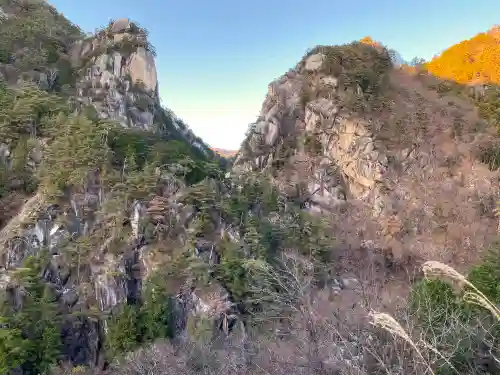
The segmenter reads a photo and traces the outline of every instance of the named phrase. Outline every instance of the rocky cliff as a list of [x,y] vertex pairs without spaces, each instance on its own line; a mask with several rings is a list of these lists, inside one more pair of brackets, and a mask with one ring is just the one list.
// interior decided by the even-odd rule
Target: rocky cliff
[[157,75],[155,64],[155,55],[154,50],[147,40],[146,32],[127,19],[121,19],[112,22],[98,34],[84,40],[80,40],[72,44],[69,55],[73,67],[77,69],[83,78],[76,85],[76,100],[84,106],[92,105],[100,118],[113,120],[118,122],[124,127],[130,127],[153,131],[158,131],[172,139],[182,139],[207,157],[214,157],[213,152],[201,139],[197,138],[187,126],[170,111],[163,109],[159,103]]
[[444,95],[430,90],[424,76],[412,75],[393,67],[386,49],[364,43],[354,43],[345,46],[317,47],[309,52],[297,66],[271,84],[258,121],[252,125],[242,149],[235,162],[235,167],[244,170],[269,171],[283,191],[300,198],[311,211],[334,217],[336,235],[348,247],[370,246],[381,249],[390,257],[402,261],[409,257],[440,259],[460,266],[477,260],[481,250],[496,237],[497,223],[493,216],[494,203],[498,197],[498,172],[492,172],[481,160],[482,153],[494,139],[494,129],[487,126],[484,120],[478,117],[471,100]]
[[[163,238],[162,246],[184,248],[187,240],[186,228],[193,219],[193,207],[178,201],[187,184],[197,182],[218,169],[223,161],[171,111],[160,106],[153,48],[148,44],[146,31],[127,19],[114,20],[97,34],[86,37],[44,2],[8,2],[3,5],[2,29],[6,37],[1,49],[5,56],[1,62],[2,82],[2,119],[7,119],[1,129],[0,159],[1,163],[0,283],[17,307],[27,302],[21,293],[30,289],[19,281],[21,267],[29,257],[43,258],[39,274],[56,298],[58,315],[64,316],[61,322],[62,356],[72,364],[102,367],[104,360],[104,338],[108,331],[106,317],[113,316],[113,311],[142,298],[142,279],[147,279],[161,264],[158,238]],[[227,312],[227,292],[221,291],[220,303],[214,307],[193,292],[188,291],[174,301],[176,314],[170,329],[180,334],[185,331],[186,311],[202,311],[208,314]],[[40,68],[26,63],[17,49],[22,47],[19,32],[23,27],[32,28],[34,38],[45,48],[57,39],[59,48],[51,60],[40,61]],[[42,32],[62,29],[74,29],[73,34],[50,35],[48,42]],[[29,374],[40,363],[17,369]],[[59,184],[53,179],[57,173],[64,173]],[[174,297],[183,290],[177,289],[171,292]],[[212,300],[217,301],[214,293],[211,289]],[[46,48],[38,52],[46,55]]]

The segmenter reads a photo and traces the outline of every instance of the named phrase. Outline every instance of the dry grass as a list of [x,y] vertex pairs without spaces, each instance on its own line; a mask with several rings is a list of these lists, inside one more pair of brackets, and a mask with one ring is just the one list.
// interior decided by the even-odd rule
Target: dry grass
[[[475,113],[473,105],[462,99],[443,96],[431,91],[416,78],[401,71],[394,71],[391,78],[391,107],[381,114],[376,114],[372,120],[377,147],[389,158],[389,168],[380,186],[385,207],[380,218],[375,219],[379,235],[371,238],[380,247],[390,249],[397,260],[404,261],[409,257],[440,260],[460,268],[465,264],[474,264],[481,256],[482,250],[493,241],[496,235],[496,222],[493,216],[493,203],[498,196],[497,183],[500,174],[489,170],[487,166],[478,161],[476,151],[480,146],[492,139],[490,133],[477,131],[477,123],[481,121]],[[400,226],[394,226],[394,221],[383,219],[396,216]],[[373,203],[367,202],[367,212]]]
[[[247,329],[229,338],[216,337],[203,345],[182,340],[174,344],[160,342],[131,354],[123,361],[113,366],[111,373],[140,375],[153,374],[231,374],[302,375],[325,374],[360,375],[374,374],[407,375],[436,374],[444,362],[457,374],[466,374],[454,368],[450,358],[458,348],[437,333],[430,342],[406,307],[404,314],[391,314],[364,310],[370,325],[362,324],[356,326],[334,311],[326,312],[324,294],[313,288],[308,277],[300,270],[303,260],[287,258],[284,277],[266,268],[262,268],[263,275],[267,274],[273,282],[281,283],[286,280],[286,292],[278,295],[269,290],[270,294],[289,314],[281,316],[282,322],[269,316],[261,330]],[[453,281],[464,288],[471,288],[472,292],[465,292],[464,298],[475,301],[480,300],[482,306],[491,311],[498,317],[498,310],[456,270],[439,262],[426,262],[422,268],[427,277],[438,277]],[[442,335],[455,331],[459,334],[470,333],[471,338],[477,338],[481,333],[481,327],[464,327],[459,325],[458,320],[451,315]],[[466,373],[471,375],[477,372]]]
[[[407,330],[392,316],[386,313],[372,312],[370,315],[372,325],[387,332],[395,339],[400,339],[410,346],[414,351],[417,356],[423,360],[420,367],[430,374],[437,374],[436,364],[439,360],[443,361],[451,368],[454,373],[459,374],[463,373],[456,369],[450,361],[450,351],[445,352],[445,348],[440,341],[441,337],[433,337],[433,342],[429,342],[418,336],[419,330],[417,326],[416,335],[411,333]],[[453,268],[437,261],[426,261],[422,267],[425,277],[435,279],[442,280],[453,284],[458,290],[462,291],[462,297],[465,302],[479,306],[490,312],[495,321],[500,322],[500,309],[496,306],[463,275]],[[462,331],[464,327],[457,328],[453,321],[458,322],[460,319],[453,319],[449,321],[451,327],[439,327],[440,329],[444,328],[448,328],[452,330]],[[473,332],[475,327],[466,327],[467,331]],[[494,362],[500,363],[491,353]],[[452,348],[451,352],[454,353],[457,348]],[[477,339],[479,335],[476,331]],[[386,365],[382,362],[382,366]]]

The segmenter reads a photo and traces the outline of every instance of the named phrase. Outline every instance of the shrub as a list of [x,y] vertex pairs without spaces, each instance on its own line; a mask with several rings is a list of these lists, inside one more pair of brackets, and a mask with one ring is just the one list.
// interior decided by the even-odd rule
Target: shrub
[[365,43],[355,42],[340,46],[317,46],[306,55],[309,56],[317,53],[321,53],[325,56],[325,60],[322,66],[322,72],[328,75],[332,75],[339,78],[342,85],[346,87],[352,87],[356,90],[359,86],[363,93],[368,100],[376,98],[382,92],[386,85],[386,77],[392,66],[390,55],[385,48],[373,46]]

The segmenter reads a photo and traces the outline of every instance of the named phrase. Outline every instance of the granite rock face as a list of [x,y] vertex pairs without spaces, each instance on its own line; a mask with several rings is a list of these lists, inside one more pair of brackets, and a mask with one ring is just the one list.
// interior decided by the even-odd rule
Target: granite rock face
[[74,67],[83,67],[84,79],[80,81],[77,87],[77,98],[82,104],[94,106],[100,117],[118,121],[125,127],[139,127],[145,129],[152,129],[155,113],[158,106],[158,88],[156,68],[153,53],[149,51],[146,36],[128,20],[121,19],[110,25],[109,29],[89,39],[75,43],[70,53],[72,63]]
[[[234,164],[235,170],[270,171],[283,191],[301,201],[311,212],[331,216],[336,224],[337,238],[346,245],[358,248],[366,241],[375,241],[375,247],[385,249],[390,256],[402,260],[409,256],[426,259],[438,259],[460,265],[477,259],[480,250],[496,238],[497,226],[492,204],[499,196],[494,184],[499,174],[491,171],[475,157],[482,143],[491,141],[490,134],[475,131],[475,125],[484,121],[476,117],[472,103],[455,98],[439,97],[421,82],[389,64],[389,53],[381,47],[370,47],[353,44],[346,47],[319,47],[307,55],[291,70],[270,84],[258,119],[251,127]],[[388,66],[363,81],[357,74],[369,68],[380,69],[382,62]],[[462,123],[459,137],[454,132],[450,123]],[[357,51],[361,51],[358,59],[346,60]],[[478,204],[489,207],[484,210],[478,209]]]
[[[64,206],[47,202],[43,193],[39,192],[26,199],[20,211],[0,229],[0,286],[10,288],[12,274],[28,256],[49,250],[49,261],[42,276],[58,295],[60,308],[68,314],[64,322],[63,333],[66,358],[76,365],[100,366],[102,362],[102,343],[107,331],[105,321],[87,316],[85,312],[93,309],[106,314],[126,303],[131,303],[141,297],[143,281],[159,266],[157,250],[150,247],[144,230],[147,224],[169,227],[172,246],[186,246],[186,231],[194,217],[193,207],[179,202],[179,197],[185,187],[179,179],[170,174],[156,170],[160,191],[154,200],[135,200],[124,209],[128,214],[126,221],[131,232],[120,243],[118,251],[114,247],[117,233],[109,232],[86,254],[85,267],[74,267],[74,260],[69,259],[66,248],[83,236],[92,236],[107,220],[100,212],[112,200],[95,171],[89,171],[82,191],[68,193]],[[163,108],[160,104],[154,54],[144,32],[128,19],[119,19],[97,34],[74,43],[70,51],[70,58],[73,68],[80,73],[73,102],[76,110],[87,110],[92,107],[97,117],[119,123],[123,128],[139,129],[159,134],[164,137],[186,143],[208,159],[214,155],[211,149],[188,128],[172,111]],[[211,302],[215,293],[205,294],[197,289],[177,294],[175,307],[177,334],[182,335],[189,314],[208,314],[216,322],[233,307],[221,286],[215,302]],[[44,139],[33,139],[36,144],[28,158],[28,163],[34,174],[43,156]],[[8,168],[12,163],[12,152],[7,145],[0,143],[0,159]],[[30,78],[42,88],[50,89],[50,77],[40,75]],[[202,252],[192,249],[193,254]]]

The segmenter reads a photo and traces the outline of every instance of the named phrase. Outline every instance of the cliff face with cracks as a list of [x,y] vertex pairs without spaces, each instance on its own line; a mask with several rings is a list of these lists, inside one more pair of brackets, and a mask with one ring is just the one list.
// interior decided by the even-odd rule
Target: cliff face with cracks
[[83,106],[92,105],[100,118],[113,120],[119,122],[122,126],[162,132],[175,139],[182,139],[207,156],[213,156],[213,152],[202,140],[195,136],[187,126],[170,111],[162,109],[159,102],[157,75],[153,48],[147,40],[147,34],[128,19],[120,19],[112,23],[98,34],[86,40],[76,41],[69,52],[70,60],[74,68],[78,69],[83,78],[76,85],[76,100]]
[[[140,298],[143,280],[156,270],[162,255],[146,239],[145,228],[160,227],[168,228],[171,247],[182,247],[186,245],[186,231],[194,217],[193,207],[177,201],[186,187],[181,179],[173,175],[181,166],[171,165],[172,173],[157,170],[153,173],[157,184],[156,199],[137,199],[128,203],[123,224],[114,221],[110,228],[123,226],[127,230],[109,232],[99,237],[99,241],[91,245],[84,261],[77,244],[81,238],[98,238],[95,233],[108,223],[106,207],[114,202],[97,171],[89,169],[82,189],[68,192],[63,200],[57,203],[49,202],[41,190],[26,199],[19,211],[0,229],[0,284],[11,291],[13,284],[12,275],[28,256],[48,251],[49,260],[43,270],[43,277],[56,293],[60,309],[66,314],[63,325],[63,355],[74,364],[97,366],[103,363],[103,338],[107,333],[106,321],[89,315],[88,311],[96,311],[99,316],[108,314],[117,307]],[[75,112],[85,112],[88,116],[117,123],[125,129],[148,131],[166,140],[174,140],[185,144],[203,160],[218,160],[211,149],[192,133],[188,127],[170,111],[160,107],[154,52],[148,42],[146,32],[127,19],[121,19],[111,23],[97,35],[74,41],[68,49],[68,59],[78,78],[74,87],[63,87],[70,95],[70,103]],[[173,294],[180,293],[174,304],[176,334],[181,336],[185,329],[188,312],[208,314],[216,320],[231,307],[223,290],[218,294],[211,290],[208,300],[200,292],[176,290]],[[14,85],[22,85],[25,80],[33,81],[40,89],[51,90],[57,81],[58,69],[53,70],[53,79],[44,74],[25,74],[15,69],[11,63],[10,72],[18,72],[5,78]],[[27,159],[34,174],[44,156],[46,139],[36,139],[37,152]],[[7,144],[1,144],[0,152],[3,164],[11,168],[13,161],[12,151]],[[67,249],[76,245],[77,259],[69,259]]]
[[389,55],[383,47],[358,43],[344,46],[315,48],[304,57],[295,68],[270,84],[258,121],[252,125],[235,162],[235,168],[239,170],[269,171],[282,191],[299,200],[311,211],[335,218],[334,230],[341,243],[350,248],[383,249],[389,258],[404,262],[409,258],[438,259],[460,266],[474,262],[482,248],[492,242],[496,235],[497,223],[493,214],[498,173],[490,171],[479,159],[483,146],[494,139],[483,120],[477,117],[472,104],[466,100],[439,95],[429,90],[424,80],[393,68]]

